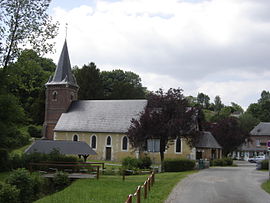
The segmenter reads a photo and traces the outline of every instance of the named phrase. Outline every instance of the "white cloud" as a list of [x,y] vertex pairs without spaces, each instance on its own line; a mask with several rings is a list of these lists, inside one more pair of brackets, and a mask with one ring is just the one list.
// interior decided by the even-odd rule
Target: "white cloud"
[[82,65],[92,61],[96,63],[101,70],[114,67],[134,71],[142,77],[143,84],[152,90],[161,87],[167,88],[172,87],[183,87],[185,95],[194,93],[194,97],[199,92],[203,92],[211,96],[220,95],[226,103],[233,101],[245,106],[250,102],[255,102],[260,92],[264,89],[268,89],[269,83],[266,77],[269,72],[270,62],[269,58],[270,50],[270,2],[265,0],[260,1],[244,0],[220,0],[198,1],[160,0],[142,0],[102,1],[96,0],[94,4],[82,5],[69,10],[62,7],[53,7],[53,17],[61,23],[60,33],[57,39],[57,53],[52,56],[56,62],[63,43],[65,32],[65,23],[68,23],[68,43],[72,65]]

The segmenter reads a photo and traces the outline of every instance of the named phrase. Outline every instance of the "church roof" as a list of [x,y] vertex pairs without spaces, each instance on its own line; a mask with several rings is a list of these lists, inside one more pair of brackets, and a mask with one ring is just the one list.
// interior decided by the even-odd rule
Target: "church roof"
[[270,133],[270,122],[261,122],[251,130],[250,134],[253,135],[259,135],[263,136],[264,135],[268,135],[269,137]]
[[65,40],[61,54],[59,59],[58,64],[53,77],[50,77],[49,81],[45,84],[47,85],[51,85],[66,84],[78,87],[76,80],[74,76],[71,71],[71,68],[67,44],[66,40]]
[[202,132],[201,132],[199,136],[199,140],[197,144],[194,146],[197,148],[211,148],[220,149],[222,148],[218,143],[214,137],[211,133],[212,132],[204,131]]
[[101,132],[122,133],[126,133],[131,124],[132,118],[137,119],[139,118],[140,114],[144,109],[147,103],[147,100],[81,100],[79,101],[73,101],[67,113],[63,113],[58,121],[54,131],[62,131],[85,132]]
[[67,154],[86,155],[96,155],[96,153],[87,143],[78,141],[57,140],[56,140],[36,140],[34,143],[25,150],[25,153],[33,153],[35,152],[49,154],[52,150],[57,149],[62,154]]

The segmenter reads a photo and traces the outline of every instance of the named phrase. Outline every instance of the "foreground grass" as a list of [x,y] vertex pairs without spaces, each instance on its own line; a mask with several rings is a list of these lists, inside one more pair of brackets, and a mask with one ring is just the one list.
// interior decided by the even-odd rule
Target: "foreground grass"
[[[129,193],[134,193],[138,185],[142,185],[145,180],[147,179],[148,175],[138,175],[136,176],[127,176],[125,181],[122,181],[121,176],[101,176],[100,180],[90,179],[84,179],[78,180],[64,190],[36,201],[36,203],[59,203],[63,202],[68,203],[82,203],[86,202],[89,203],[93,202],[98,203],[118,203],[125,202],[125,201]],[[156,174],[156,181],[153,188],[151,190],[149,198],[143,202],[154,203],[164,202],[164,201],[178,181],[179,181],[188,175],[196,171],[188,171],[190,172],[168,173]]]
[[270,193],[270,180],[269,180],[265,182],[264,182],[261,187],[267,192]]

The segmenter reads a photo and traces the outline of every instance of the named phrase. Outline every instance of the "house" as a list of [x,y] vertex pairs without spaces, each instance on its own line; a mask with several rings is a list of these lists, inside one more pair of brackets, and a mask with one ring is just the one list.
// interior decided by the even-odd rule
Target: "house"
[[[46,92],[45,119],[43,127],[44,137],[51,140],[59,140],[82,141],[87,143],[97,154],[90,157],[93,159],[121,161],[125,156],[139,157],[139,152],[130,145],[129,140],[126,133],[131,123],[132,118],[139,118],[141,112],[143,112],[147,104],[147,100],[77,100],[77,95],[79,88],[75,78],[72,74],[67,45],[65,41],[57,67],[53,77],[50,77],[49,81],[45,84],[46,88]],[[185,140],[179,138],[170,142],[169,147],[165,153],[165,158],[187,158],[196,159],[196,150],[189,147]],[[160,162],[159,146],[159,139],[147,140],[147,149],[144,153],[151,157],[154,162]]]
[[267,141],[270,140],[270,122],[260,122],[258,125],[253,128],[250,132],[250,140],[245,142],[245,143],[240,146],[237,151],[235,151],[232,155],[234,158],[248,160],[248,158],[257,156],[262,155],[267,155],[269,154],[267,146]]

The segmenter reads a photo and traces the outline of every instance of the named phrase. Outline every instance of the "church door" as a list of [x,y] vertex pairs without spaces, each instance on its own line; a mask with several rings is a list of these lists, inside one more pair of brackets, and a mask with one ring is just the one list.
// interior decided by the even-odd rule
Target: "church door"
[[111,147],[106,147],[106,160],[111,160]]

